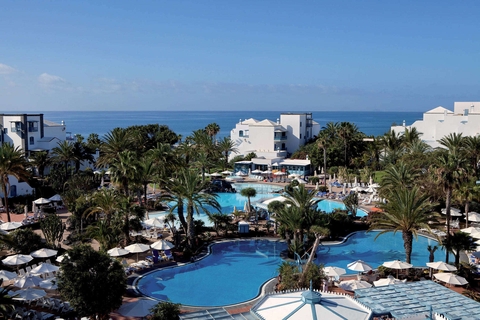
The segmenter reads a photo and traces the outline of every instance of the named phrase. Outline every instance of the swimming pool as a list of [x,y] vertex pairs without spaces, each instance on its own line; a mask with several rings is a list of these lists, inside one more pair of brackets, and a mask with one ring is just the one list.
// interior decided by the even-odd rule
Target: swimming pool
[[[177,267],[154,271],[140,278],[136,284],[139,291],[143,294],[159,300],[168,300],[185,305],[210,307],[236,304],[250,300],[257,296],[263,283],[276,276],[278,267],[282,260],[278,254],[287,248],[286,243],[279,241],[257,240],[238,240],[211,245],[211,254],[197,262]],[[350,236],[343,244],[319,247],[316,263],[323,263],[327,266],[335,266],[344,268],[350,273],[354,272],[347,269],[347,264],[361,258],[375,268],[384,262],[396,259],[404,260],[402,233],[388,233],[381,236],[374,242],[374,238],[379,232],[358,232]],[[427,245],[436,245],[438,242],[420,236],[413,246],[412,261],[413,265],[424,267],[429,255]],[[440,247],[436,252],[436,257],[444,257],[444,252]]]
[[[386,261],[398,260],[405,261],[405,252],[403,244],[402,233],[398,232],[394,235],[392,231],[381,235],[375,240],[379,232],[373,231],[368,233],[362,232],[358,232],[350,235],[344,243],[336,245],[321,245],[317,251],[316,263],[322,263],[326,266],[336,266],[346,269],[347,273],[352,274],[356,272],[347,269],[347,264],[357,260],[362,260],[366,262],[375,269]],[[419,235],[417,240],[413,239],[413,246],[411,258],[411,262],[414,266],[421,267],[426,267],[425,263],[429,261],[429,253],[427,249],[428,245],[438,245],[437,241]],[[436,260],[445,258],[445,250],[440,247],[435,251]],[[453,261],[454,257],[450,255],[450,260]]]
[[[221,212],[227,214],[231,214],[235,208],[242,211],[248,199],[240,194],[240,190],[246,188],[253,188],[257,191],[257,195],[251,198],[252,203],[263,198],[276,197],[280,196],[280,193],[274,193],[284,189],[275,185],[257,183],[236,183],[231,185],[238,191],[235,193],[218,193],[217,200],[222,208]],[[345,205],[341,202],[324,199],[318,203],[318,209],[328,213],[332,212],[337,208],[345,210]],[[202,213],[199,215],[195,215],[195,219],[204,221],[206,226],[212,226],[213,224],[208,220],[208,216]],[[152,218],[165,216],[166,212],[150,212],[148,217]],[[357,216],[362,217],[367,216],[367,212],[360,209],[357,212]],[[212,208],[209,208],[214,212],[216,211]]]
[[253,299],[257,296],[263,283],[277,275],[276,271],[282,260],[279,255],[287,246],[285,242],[262,240],[241,240],[220,243],[211,246],[211,254],[205,258],[196,262],[182,266],[153,272],[142,277],[137,284],[137,289],[142,293],[153,298],[163,300],[169,300],[192,306],[219,306],[235,304]]
[[[346,208],[343,202],[339,202],[326,199],[324,199],[319,202],[317,206],[318,209],[325,212],[330,213],[334,211],[336,209],[346,210]],[[357,209],[357,217],[364,217],[368,215],[369,214],[365,211],[361,209]]]

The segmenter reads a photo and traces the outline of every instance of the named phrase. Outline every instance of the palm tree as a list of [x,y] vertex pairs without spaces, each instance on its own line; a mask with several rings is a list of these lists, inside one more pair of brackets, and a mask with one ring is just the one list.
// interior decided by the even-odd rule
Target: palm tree
[[429,252],[429,262],[434,262],[434,254],[435,252],[438,248],[438,246],[433,246],[429,245],[428,244],[427,249]]
[[459,269],[460,261],[460,255],[462,251],[472,251],[476,250],[477,245],[475,244],[475,240],[468,234],[460,231],[455,233],[449,237],[445,238],[444,242],[442,244],[446,250],[448,255],[450,252],[454,254],[455,260],[455,266]]
[[251,198],[256,196],[257,192],[256,189],[255,189],[251,187],[247,187],[249,188],[245,188],[241,189],[240,193],[243,197],[247,197],[248,201],[247,215],[250,216],[251,208]]
[[338,125],[337,132],[337,133],[344,145],[344,164],[347,168],[349,164],[348,159],[348,150],[349,142],[354,139],[355,135],[358,134],[358,128],[356,125],[349,122],[342,122]]
[[480,136],[469,136],[465,138],[465,141],[464,150],[466,158],[470,159],[470,165],[473,170],[475,179],[476,178],[477,180],[479,177],[480,152]]
[[1,285],[0,292],[0,319],[10,319],[11,314],[15,307],[14,303],[13,296],[11,296],[9,292],[11,291],[12,287],[10,286],[3,286],[3,279],[0,279],[0,287]]
[[411,188],[399,188],[396,193],[391,193],[387,203],[381,206],[384,211],[381,215],[376,215],[372,220],[370,230],[378,229],[382,230],[375,239],[382,234],[393,231],[395,233],[399,231],[402,232],[406,257],[406,262],[410,264],[412,250],[413,236],[417,237],[419,229],[423,228],[430,230],[428,222],[432,218],[427,213],[432,207],[427,194],[421,194],[416,186]]
[[201,212],[210,213],[209,207],[219,212],[221,211],[221,207],[216,199],[217,195],[201,192],[206,188],[206,184],[202,182],[196,171],[187,169],[183,169],[175,179],[166,181],[167,190],[171,193],[174,198],[177,198],[176,204],[170,209],[172,210],[181,203],[185,203],[187,211],[187,229],[188,245],[192,248],[195,244],[195,235],[194,212],[198,214]]
[[18,147],[14,147],[13,144],[7,143],[3,143],[0,147],[0,182],[2,189],[4,197],[4,206],[6,211],[8,222],[12,221],[11,220],[8,202],[8,196],[10,192],[10,183],[9,176],[14,176],[19,181],[23,180],[26,181],[30,178],[30,173],[28,170],[29,165],[24,156],[22,150]]
[[207,134],[212,138],[210,139],[214,142],[216,140],[215,138],[219,131],[220,131],[220,127],[218,124],[214,123],[211,123],[207,125],[205,129]]
[[100,245],[100,250],[105,252],[111,248],[117,245],[119,241],[118,234],[113,227],[109,225],[106,220],[100,220],[93,224],[88,226],[86,231],[89,237],[93,239],[97,240]]
[[87,217],[93,215],[104,215],[104,219],[101,219],[106,221],[106,226],[109,226],[113,215],[118,211],[120,207],[119,205],[122,200],[122,196],[118,194],[116,190],[103,188],[101,190],[97,191],[93,194],[92,201],[93,206],[87,209],[84,214]]
[[223,155],[224,159],[223,167],[224,171],[228,166],[228,162],[229,154],[232,153],[237,153],[238,151],[239,150],[235,147],[235,143],[229,138],[231,137],[224,137],[223,139],[219,141],[218,146],[219,152]]
[[382,139],[384,150],[383,157],[385,163],[395,164],[400,157],[403,151],[403,138],[401,134],[397,133],[393,130],[388,131],[390,132],[385,133]]
[[113,182],[120,184],[124,192],[125,196],[129,196],[129,184],[132,182],[136,182],[137,174],[139,170],[139,165],[137,156],[135,152],[127,150],[124,150],[118,154],[115,158],[111,160],[109,171]]
[[419,175],[419,171],[406,162],[401,161],[394,165],[390,165],[385,171],[383,178],[382,176],[381,184],[380,193],[386,197],[388,197],[390,193],[394,193],[400,188],[411,188],[414,184]]
[[68,174],[69,166],[70,162],[74,160],[75,158],[73,144],[66,140],[65,141],[59,142],[57,146],[58,147],[53,148],[52,151],[53,157],[52,155],[52,160],[56,163],[61,163],[64,165],[65,169],[65,180],[69,179],[68,178]]
[[34,166],[37,170],[37,172],[40,178],[44,178],[44,172],[46,167],[48,167],[51,163],[52,162],[50,156],[47,151],[39,151],[35,152],[30,152],[29,160],[33,167]]
[[[465,166],[465,158],[462,157],[454,145],[450,150],[439,150],[439,153],[436,159],[436,172],[438,179],[442,186],[445,194],[445,201],[447,225],[447,239],[450,235],[450,228],[451,212],[450,212],[453,189],[463,178],[466,174]],[[446,255],[446,261],[448,264],[448,252]]]
[[[137,167],[136,176],[134,180],[141,184],[143,189],[143,193],[145,201],[144,202],[144,207],[147,208],[147,199],[148,185],[152,182],[157,173],[157,168],[159,168],[155,166],[155,158],[151,154],[147,153],[140,159]],[[141,199],[139,199],[139,203],[142,203]]]
[[119,128],[115,128],[104,136],[100,145],[100,155],[97,161],[97,166],[102,167],[107,167],[113,160],[117,158],[120,153],[126,150],[134,150],[132,143],[132,138],[126,129]]

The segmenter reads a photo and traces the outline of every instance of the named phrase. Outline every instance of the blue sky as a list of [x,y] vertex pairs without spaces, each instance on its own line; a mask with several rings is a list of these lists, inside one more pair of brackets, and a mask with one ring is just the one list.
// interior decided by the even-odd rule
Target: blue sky
[[480,20],[476,16],[480,8],[479,1],[280,1],[236,0],[220,1],[127,1],[2,1],[0,19],[0,111],[107,110],[264,110],[294,111],[349,110],[424,111],[440,105],[453,109],[453,101],[478,101],[480,89]]

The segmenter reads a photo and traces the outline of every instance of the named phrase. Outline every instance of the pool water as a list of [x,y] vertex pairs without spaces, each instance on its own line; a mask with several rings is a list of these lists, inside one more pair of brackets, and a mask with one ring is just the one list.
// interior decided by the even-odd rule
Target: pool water
[[243,241],[231,241],[213,245],[211,254],[202,260],[179,267],[156,271],[141,278],[137,285],[138,290],[144,294],[156,299],[167,300],[193,306],[218,306],[229,305],[247,301],[256,297],[262,284],[269,279],[278,275],[277,270],[282,261],[279,256],[280,252],[287,248],[286,243],[282,242],[263,240],[245,240]]
[[[346,208],[343,202],[339,202],[326,199],[319,202],[317,208],[322,211],[329,213],[333,212],[336,209],[346,210]],[[368,215],[369,214],[365,211],[361,209],[357,209],[357,217],[364,217]]]
[[[161,300],[168,300],[190,306],[202,306],[209,307],[231,305],[251,300],[257,296],[263,283],[278,275],[277,270],[282,261],[278,254],[287,248],[286,243],[277,241],[259,240],[240,240],[220,243],[212,246],[210,255],[197,262],[167,269],[156,270],[139,279],[137,286],[138,290],[145,295]],[[378,232],[358,232],[349,237],[344,244],[325,246],[321,246],[318,251],[318,256],[315,262],[344,268],[350,273],[355,273],[347,269],[347,264],[360,259],[365,261],[375,268],[384,262],[397,259],[405,261],[403,246],[402,234],[387,233],[374,240]],[[438,245],[436,241],[419,236],[418,240],[414,240],[412,258],[413,265],[424,267],[429,255],[426,245]],[[435,252],[436,260],[443,259],[445,255],[444,251],[440,248]]]
[[[257,192],[256,196],[251,198],[252,203],[263,198],[279,197],[281,194],[276,192],[283,189],[275,185],[256,183],[236,183],[231,185],[238,191],[235,193],[218,193],[217,200],[222,208],[221,212],[225,214],[231,214],[235,208],[238,210],[243,210],[248,199],[240,194],[240,190],[246,188],[254,188]],[[318,209],[328,213],[332,212],[337,208],[345,210],[345,205],[341,202],[324,199],[318,203]],[[209,221],[208,216],[201,212],[199,215],[195,214],[195,219],[204,221],[206,226],[213,226],[213,223]],[[165,216],[166,212],[150,212],[148,217],[152,218]],[[362,217],[367,216],[367,212],[359,209],[357,212],[357,216]],[[206,206],[212,212],[216,212],[213,208]]]
[[[405,252],[403,244],[402,233],[398,232],[394,235],[393,231],[381,235],[375,240],[379,232],[372,231],[368,233],[362,232],[353,233],[344,243],[336,245],[322,245],[317,251],[316,263],[322,263],[326,266],[334,266],[346,269],[348,275],[356,272],[347,269],[347,265],[352,262],[358,260],[363,260],[375,269],[386,261],[398,260],[405,261]],[[438,245],[437,241],[419,235],[417,240],[413,239],[413,246],[411,258],[411,264],[418,267],[426,267],[426,263],[429,262],[429,253],[427,249],[428,245]],[[440,247],[435,252],[435,261],[442,260],[445,258],[445,250]],[[453,255],[449,261],[454,261]]]

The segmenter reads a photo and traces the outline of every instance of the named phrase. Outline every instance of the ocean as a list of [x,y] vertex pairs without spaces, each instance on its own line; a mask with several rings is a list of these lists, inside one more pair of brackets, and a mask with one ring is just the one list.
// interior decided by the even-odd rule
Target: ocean
[[[44,111],[44,119],[59,123],[64,121],[68,132],[86,137],[91,133],[96,133],[101,137],[116,127],[126,127],[134,125],[142,125],[156,123],[167,126],[176,133],[186,137],[194,131],[205,127],[209,124],[215,122],[220,126],[220,131],[217,137],[222,138],[230,135],[230,132],[240,120],[251,118],[259,120],[267,119],[275,121],[280,117],[280,112],[272,111],[127,111],[100,111],[96,112],[88,111]],[[323,127],[329,122],[340,122],[344,121],[351,122],[357,125],[359,129],[367,135],[379,136],[388,131],[393,123],[400,125],[405,120],[408,125],[423,118],[423,112],[346,112],[324,111],[311,111],[314,119]]]

